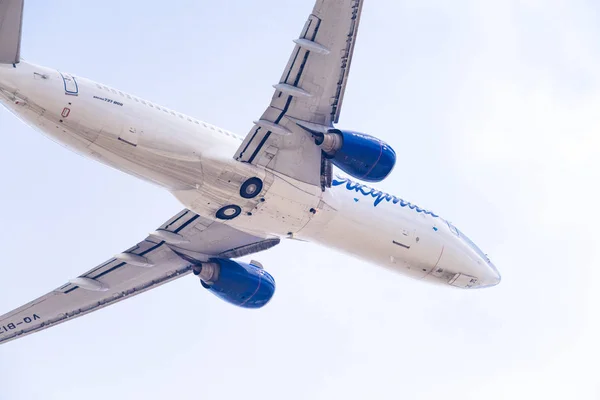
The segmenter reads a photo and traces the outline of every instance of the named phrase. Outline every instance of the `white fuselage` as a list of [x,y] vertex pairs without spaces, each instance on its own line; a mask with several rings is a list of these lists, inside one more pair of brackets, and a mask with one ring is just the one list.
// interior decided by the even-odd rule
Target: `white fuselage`
[[[0,102],[28,124],[39,129],[56,141],[79,153],[165,188],[175,195],[186,208],[211,219],[222,206],[236,205],[242,208],[242,214],[234,219],[220,222],[263,236],[291,237],[311,241],[349,254],[415,278],[460,287],[483,287],[497,284],[500,279],[498,272],[485,255],[456,229],[438,216],[402,200],[343,178],[336,178],[332,187],[324,191],[319,187],[304,183],[264,168],[235,161],[233,156],[243,139],[222,129],[95,82],[22,61],[15,66],[0,65]],[[240,197],[240,185],[250,177],[258,177],[265,183],[261,194],[252,200]]]

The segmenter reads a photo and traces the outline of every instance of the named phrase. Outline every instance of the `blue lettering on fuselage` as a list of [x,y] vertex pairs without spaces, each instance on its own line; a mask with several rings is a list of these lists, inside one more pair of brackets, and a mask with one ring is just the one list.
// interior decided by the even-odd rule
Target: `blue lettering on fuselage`
[[395,196],[391,195],[352,181],[347,178],[336,177],[332,182],[332,186],[340,186],[345,184],[346,189],[360,193],[365,196],[371,196],[374,200],[374,208],[384,200],[393,204],[398,204],[402,207],[408,207],[419,213],[423,213],[431,216],[437,218],[440,216],[430,211],[421,208],[402,199]]

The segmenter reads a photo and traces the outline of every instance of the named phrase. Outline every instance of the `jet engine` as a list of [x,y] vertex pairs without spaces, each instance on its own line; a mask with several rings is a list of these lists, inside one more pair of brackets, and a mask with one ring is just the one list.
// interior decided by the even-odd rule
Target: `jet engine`
[[388,144],[372,136],[358,132],[334,129],[329,129],[327,133],[316,135],[316,144],[320,146],[325,154],[330,158],[332,163],[345,172],[355,178],[370,182],[379,182],[386,178],[395,166],[396,158],[396,153]]
[[193,269],[193,273],[200,278],[203,286],[209,291],[221,299],[237,306],[245,308],[260,308],[267,304],[273,296],[275,291],[275,282],[272,276],[263,269],[262,266],[253,264],[254,262],[249,264],[228,259],[222,259],[216,258],[204,263],[194,265]]

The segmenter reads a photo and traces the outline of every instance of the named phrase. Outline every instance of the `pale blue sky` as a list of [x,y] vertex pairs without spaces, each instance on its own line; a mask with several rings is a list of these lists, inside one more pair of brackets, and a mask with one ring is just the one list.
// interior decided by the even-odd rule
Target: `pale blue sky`
[[[85,317],[0,347],[0,399],[231,399],[365,399],[462,399],[599,398],[597,378],[598,293],[597,206],[599,200],[598,115],[600,108],[600,38],[597,3],[586,1],[426,1],[367,0],[339,126],[371,133],[389,142],[400,156],[394,173],[377,187],[402,196],[453,221],[487,252],[504,275],[500,287],[478,291],[449,290],[417,282],[314,245],[290,241],[256,257],[275,277],[279,288],[272,302],[260,312],[237,309],[206,293],[191,276]],[[22,55],[28,60],[97,80],[244,135],[266,107],[313,1],[282,2],[271,0],[213,2],[205,1],[107,1],[99,2],[28,0],[26,6]],[[168,193],[65,150],[0,109],[0,166],[4,194],[0,200],[1,242],[0,315],[59,286],[133,244],[182,208]]]

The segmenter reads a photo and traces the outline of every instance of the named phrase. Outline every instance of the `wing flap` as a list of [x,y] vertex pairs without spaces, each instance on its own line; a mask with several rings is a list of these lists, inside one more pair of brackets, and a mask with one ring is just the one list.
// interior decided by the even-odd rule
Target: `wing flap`
[[14,64],[20,62],[20,52],[22,25],[23,16],[24,0],[0,0],[0,63],[7,64]]

